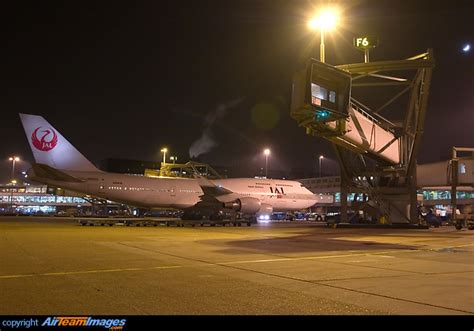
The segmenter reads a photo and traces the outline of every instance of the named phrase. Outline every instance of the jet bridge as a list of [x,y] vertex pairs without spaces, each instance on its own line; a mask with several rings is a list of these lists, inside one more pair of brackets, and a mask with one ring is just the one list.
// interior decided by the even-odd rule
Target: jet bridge
[[325,138],[342,147],[352,150],[357,153],[367,154],[376,159],[393,165],[400,163],[400,140],[394,129],[395,125],[378,114],[371,113],[355,100],[349,103],[352,79],[350,73],[313,59],[308,67],[295,75],[293,83],[292,116],[299,122],[300,126],[306,127],[308,133]]
[[[311,59],[305,68],[295,73],[293,80],[291,115],[310,135],[324,138],[332,143],[341,166],[341,222],[347,221],[347,192],[352,188],[365,192],[370,198],[370,204],[377,207],[381,219],[391,223],[416,223],[418,219],[416,192],[416,160],[420,147],[429,93],[432,71],[434,64],[432,50],[405,60],[360,63],[334,66]],[[381,116],[382,111],[388,112],[388,116]],[[380,102],[381,96],[386,98]]]

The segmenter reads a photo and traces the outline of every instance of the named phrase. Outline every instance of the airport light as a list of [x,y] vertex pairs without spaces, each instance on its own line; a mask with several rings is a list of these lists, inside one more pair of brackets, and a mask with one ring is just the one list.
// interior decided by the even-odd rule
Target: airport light
[[14,176],[15,168],[15,163],[21,160],[20,159],[20,158],[16,156],[11,156],[13,157],[9,157],[9,161],[12,161],[12,183],[15,179],[15,174]]
[[324,63],[325,61],[325,52],[324,37],[324,33],[334,29],[337,23],[338,19],[338,12],[334,9],[324,9],[326,10],[321,10],[319,14],[311,19],[308,23],[309,29],[314,30],[320,29],[320,61]]
[[13,192],[14,188],[12,187],[16,186],[17,181],[14,179],[11,180],[10,197],[10,207],[12,214],[13,212]]
[[163,154],[163,164],[166,164],[166,154],[168,150],[166,149],[168,148],[162,148],[161,151]]
[[269,156],[271,152],[269,148],[265,149],[263,153],[264,153],[265,157],[265,178],[267,178],[268,170],[268,156]]
[[323,154],[322,156],[321,154],[319,157],[319,177],[322,177],[322,161],[324,158]]

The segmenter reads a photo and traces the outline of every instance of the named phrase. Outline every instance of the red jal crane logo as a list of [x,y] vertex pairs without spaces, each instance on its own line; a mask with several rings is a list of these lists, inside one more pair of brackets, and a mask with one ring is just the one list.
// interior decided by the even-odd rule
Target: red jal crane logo
[[[34,130],[31,137],[34,147],[41,151],[45,151],[46,152],[51,150],[57,145],[58,139],[56,132],[52,129],[39,130],[42,128],[40,127],[39,127]],[[40,139],[39,137],[38,139],[38,132],[43,134]]]

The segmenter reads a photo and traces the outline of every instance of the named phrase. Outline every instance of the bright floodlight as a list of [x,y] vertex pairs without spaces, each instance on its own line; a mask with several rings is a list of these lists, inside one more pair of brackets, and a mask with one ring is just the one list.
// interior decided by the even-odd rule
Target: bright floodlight
[[264,154],[268,156],[270,154],[270,150],[268,148],[264,150]]
[[163,154],[163,164],[166,164],[166,154],[168,150],[166,147],[164,148],[162,148],[161,151]]
[[314,30],[318,28],[318,20],[316,18],[312,18],[308,23],[308,28],[312,30]]
[[324,159],[324,157],[325,156],[321,155],[320,154],[319,159]]
[[317,17],[312,18],[308,23],[308,27],[311,29],[320,29],[326,31],[332,30],[336,25],[338,20],[336,11],[334,10],[328,9],[320,12]]
[[469,52],[470,48],[470,44],[466,44],[463,48],[464,53],[465,52]]
[[10,156],[9,161],[16,161],[16,162],[20,161],[19,157],[14,156],[16,157],[11,157]]

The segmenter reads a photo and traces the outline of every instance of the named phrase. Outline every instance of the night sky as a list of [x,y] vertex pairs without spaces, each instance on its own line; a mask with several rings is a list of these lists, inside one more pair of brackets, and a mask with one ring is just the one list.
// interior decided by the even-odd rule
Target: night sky
[[[158,161],[163,157],[159,150],[165,145],[181,161],[188,161],[191,153],[199,155],[200,160],[216,165],[240,168],[248,176],[258,175],[265,162],[262,150],[268,146],[272,151],[269,161],[269,170],[304,170],[306,176],[318,174],[318,155],[326,155],[323,172],[328,175],[338,173],[332,146],[324,140],[308,136],[289,115],[292,74],[311,56],[319,58],[319,34],[307,30],[306,21],[324,1],[231,1],[216,1],[149,1],[145,2],[79,1],[42,1],[28,2],[14,1],[8,6],[2,6],[2,22],[0,154],[0,183],[9,180],[11,167],[8,157],[15,154],[22,158],[17,170],[26,170],[33,159],[18,116],[20,112],[42,115],[95,164],[108,157]],[[435,63],[425,131],[419,163],[431,162],[449,158],[452,146],[474,146],[474,52],[463,53],[462,48],[467,42],[474,48],[474,1],[397,1],[355,1],[337,1],[344,14],[341,26],[326,37],[326,61],[331,64],[363,62],[363,53],[352,47],[352,38],[361,34],[378,35],[381,44],[371,52],[371,61],[407,58],[434,48]]]

